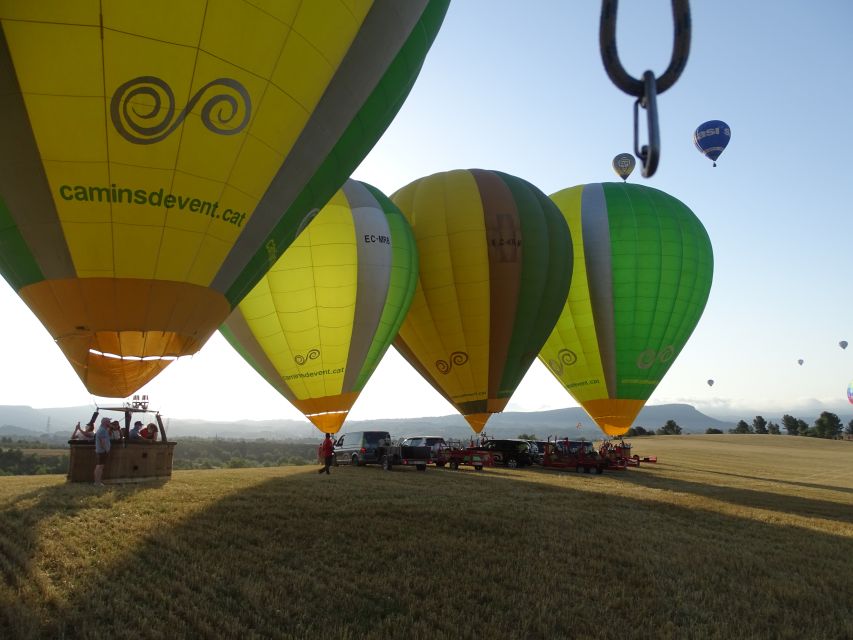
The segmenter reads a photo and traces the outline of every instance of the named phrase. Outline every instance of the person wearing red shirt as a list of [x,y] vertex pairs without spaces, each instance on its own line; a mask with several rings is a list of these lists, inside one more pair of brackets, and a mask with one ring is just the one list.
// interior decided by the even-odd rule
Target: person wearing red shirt
[[325,438],[319,449],[319,453],[325,465],[317,472],[321,474],[324,472],[330,475],[330,467],[334,460],[334,444],[330,434],[326,432]]

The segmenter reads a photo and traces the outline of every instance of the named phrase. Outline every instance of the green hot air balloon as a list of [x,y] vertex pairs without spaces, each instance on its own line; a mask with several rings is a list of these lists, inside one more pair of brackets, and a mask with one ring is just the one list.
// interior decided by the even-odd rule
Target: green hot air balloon
[[710,240],[701,222],[683,203],[660,190],[633,184],[608,183],[581,185],[551,195],[568,222],[574,244],[574,272],[568,299],[561,315],[539,357],[608,436],[624,434],[684,346],[703,312],[712,285],[713,257]]
[[411,228],[395,205],[377,189],[350,179],[320,212],[229,317],[221,329],[224,336],[263,377],[322,431],[336,433],[396,334],[411,304],[417,280],[417,253]]

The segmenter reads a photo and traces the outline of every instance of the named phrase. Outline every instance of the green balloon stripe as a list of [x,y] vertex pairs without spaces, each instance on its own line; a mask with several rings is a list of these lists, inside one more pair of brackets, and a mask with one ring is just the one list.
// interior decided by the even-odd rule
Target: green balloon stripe
[[613,273],[614,328],[617,348],[617,379],[616,398],[647,400],[681,351],[700,318],[711,285],[713,262],[710,241],[704,228],[692,212],[675,198],[657,190],[637,185],[609,184],[605,186],[610,221]]
[[16,292],[28,285],[44,280],[44,276],[11,215],[4,201],[0,197],[0,272]]
[[316,172],[273,230],[268,241],[249,261],[239,276],[225,293],[226,297],[233,308],[247,294],[269,269],[270,259],[267,246],[275,247],[276,259],[295,239],[297,227],[308,211],[323,207],[356,168],[392,121],[410,92],[428,51],[438,32],[449,4],[449,0],[430,0],[418,23],[380,81]]
[[571,239],[566,222],[556,205],[537,189],[522,179],[495,171],[509,188],[518,210],[536,214],[519,216],[523,241],[521,271],[524,282],[520,289],[513,325],[513,332],[498,392],[498,397],[510,397],[520,383],[552,329],[565,303],[572,272],[573,258]]

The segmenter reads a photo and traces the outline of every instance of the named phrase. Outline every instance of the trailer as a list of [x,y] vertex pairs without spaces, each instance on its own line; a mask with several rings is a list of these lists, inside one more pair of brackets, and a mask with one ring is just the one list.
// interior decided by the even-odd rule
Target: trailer
[[641,457],[636,454],[632,454],[632,445],[620,437],[618,440],[611,440],[603,442],[599,450],[599,455],[608,461],[608,469],[623,469],[629,467],[639,467],[642,462],[653,463],[657,463],[657,456],[649,456]]
[[627,469],[628,466],[637,466],[634,461],[630,456],[630,444],[625,445],[608,440],[605,440],[601,445],[598,452],[600,458],[606,461],[607,465],[607,470],[612,470],[619,471]]
[[409,466],[413,466],[419,471],[425,471],[428,464],[433,463],[432,454],[432,448],[429,446],[407,446],[402,439],[382,444],[381,458],[380,458],[383,470],[391,471],[395,465]]
[[458,440],[450,440],[442,452],[442,456],[451,470],[458,470],[460,466],[472,466],[476,471],[480,471],[485,467],[490,467],[494,465],[494,459],[491,452],[483,449],[472,442],[467,445]]
[[584,440],[578,441],[572,441],[567,438],[559,439],[550,437],[545,445],[545,452],[543,456],[542,467],[552,469],[572,469],[578,472],[601,474],[608,465],[607,461],[599,456],[592,443]]

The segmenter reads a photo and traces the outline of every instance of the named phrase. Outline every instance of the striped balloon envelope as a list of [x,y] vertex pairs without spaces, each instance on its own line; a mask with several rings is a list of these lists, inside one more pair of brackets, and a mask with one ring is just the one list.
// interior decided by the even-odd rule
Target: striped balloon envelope
[[419,278],[412,306],[394,345],[413,367],[463,415],[475,432],[480,432],[491,414],[502,411],[552,329],[566,298],[572,270],[572,245],[569,229],[556,206],[538,189],[522,179],[494,171],[474,169],[440,173],[417,180],[391,195],[413,228],[420,258]]
[[57,1],[3,0],[0,11],[0,272],[42,322],[92,395],[128,397],[177,357],[196,353],[290,243],[307,215],[324,205],[363,159],[404,102],[442,21],[449,0],[375,1],[248,2],[243,0]]
[[417,253],[410,228],[404,217],[388,198],[369,185],[349,179],[227,319],[220,331],[256,371],[323,432],[336,433],[396,334],[411,303],[417,275]]
[[848,384],[847,393],[848,400],[852,405],[853,403],[853,381],[852,381]]
[[571,229],[575,252],[572,286],[560,317],[538,357],[607,435],[620,435],[625,433],[687,342],[705,307],[712,281],[713,257],[710,240],[701,222],[682,202],[660,190],[621,182],[575,186],[552,195]]

